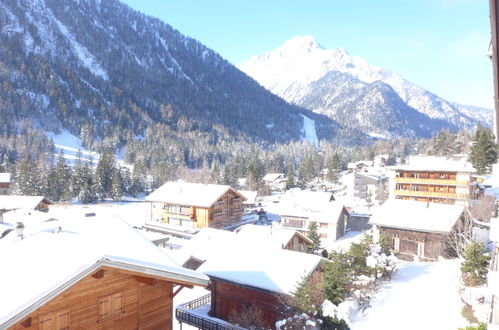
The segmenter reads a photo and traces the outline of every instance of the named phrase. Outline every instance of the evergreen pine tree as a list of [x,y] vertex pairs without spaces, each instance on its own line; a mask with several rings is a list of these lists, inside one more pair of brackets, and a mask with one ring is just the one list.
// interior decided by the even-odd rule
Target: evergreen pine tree
[[486,254],[487,250],[484,244],[476,242],[473,242],[466,248],[463,254],[464,261],[461,265],[461,270],[463,281],[465,285],[472,286],[478,286],[486,283],[487,281],[488,268],[490,259],[490,256]]
[[287,176],[286,185],[286,190],[295,187],[296,183],[295,182],[295,173],[293,164],[291,162],[290,166],[288,166]]
[[115,201],[120,200],[122,199],[123,195],[123,182],[121,173],[120,169],[114,170],[114,174],[112,180],[111,196]]
[[76,159],[73,170],[71,174],[71,178],[69,186],[69,194],[71,198],[78,198],[80,191],[82,187],[84,178],[83,176],[83,172],[82,155],[81,150],[78,150],[77,154],[76,155]]
[[316,222],[312,222],[309,224],[307,236],[313,243],[312,247],[313,253],[317,253],[321,251],[321,240],[318,231],[318,226]]
[[101,155],[96,167],[94,175],[93,184],[94,191],[98,199],[102,199],[107,198],[111,196],[111,192],[112,180],[115,170],[114,165],[114,157],[111,151],[106,151]]
[[478,125],[476,132],[473,139],[472,145],[469,152],[469,159],[472,164],[477,171],[477,174],[481,174],[490,173],[493,164],[497,163],[498,153],[498,146],[495,142],[495,137],[489,129],[485,128],[480,125]]
[[82,169],[82,174],[81,178],[82,182],[81,188],[79,191],[78,198],[81,202],[86,203],[91,203],[97,200],[95,192],[94,193],[93,176],[91,166],[92,160],[89,160],[89,162],[85,163]]

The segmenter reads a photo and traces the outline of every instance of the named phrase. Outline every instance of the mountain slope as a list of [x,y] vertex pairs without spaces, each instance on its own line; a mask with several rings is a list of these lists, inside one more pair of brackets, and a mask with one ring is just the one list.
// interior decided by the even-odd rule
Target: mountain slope
[[303,90],[304,96],[298,101],[297,105],[312,109],[352,128],[358,129],[374,137],[390,138],[394,136],[415,137],[430,137],[436,131],[443,128],[449,129],[453,126],[442,120],[430,118],[408,106],[390,86],[380,81],[376,81],[372,83],[365,83],[347,74],[335,71],[331,71],[319,79],[311,83]]
[[[266,54],[254,57],[240,67],[241,69],[275,94],[294,104],[298,104],[318,112],[324,112],[306,104],[302,101],[311,90],[311,84],[322,78],[329,72],[341,72],[368,84],[380,81],[392,87],[406,105],[431,118],[439,120],[441,124],[449,123],[439,128],[470,128],[481,122],[486,125],[490,125],[493,114],[492,110],[484,109],[477,111],[470,107],[449,102],[420,87],[410,83],[392,71],[372,66],[359,57],[348,55],[344,49],[331,50],[325,49],[310,36],[296,37],[286,42],[279,48]],[[329,78],[330,84],[329,93],[338,93],[336,83]],[[316,94],[316,97],[331,98],[328,94],[320,96]],[[357,82],[358,88],[365,86]],[[356,107],[353,103],[350,107]]]
[[108,141],[113,146],[119,145],[136,136],[140,136],[153,124],[163,125],[165,131],[208,133],[214,142],[219,138],[247,138],[254,141],[281,142],[301,139],[304,122],[302,114],[315,120],[319,138],[333,138],[340,126],[328,118],[291,105],[269,92],[214,52],[196,41],[185,36],[159,20],[145,16],[114,0],[24,0],[20,1],[0,0],[0,76],[3,83],[0,89],[0,104],[4,121],[13,123],[27,118],[46,128],[55,130],[65,128],[86,140],[89,136]]

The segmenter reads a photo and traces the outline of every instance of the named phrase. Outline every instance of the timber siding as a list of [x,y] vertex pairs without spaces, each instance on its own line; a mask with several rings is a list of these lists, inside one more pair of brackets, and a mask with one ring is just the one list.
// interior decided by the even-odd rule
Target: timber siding
[[407,170],[402,170],[396,169],[395,176],[392,185],[392,192],[395,198],[407,200],[415,200],[425,202],[431,202],[449,204],[455,204],[468,205],[470,200],[473,196],[471,188],[471,178],[470,173],[466,173],[446,171],[429,171]]
[[151,222],[154,224],[167,224],[171,226],[181,227],[187,229],[210,227],[215,228],[222,228],[240,223],[243,215],[243,198],[230,189],[225,194],[220,197],[212,206],[208,207],[196,206],[195,200],[189,205],[182,205],[163,202],[151,202]]
[[9,329],[19,330],[32,329],[117,329],[121,330],[128,329],[172,329],[172,283],[167,281],[154,279],[145,277],[140,274],[135,275],[110,268],[104,267],[93,275],[87,276],[36,310],[27,317]]
[[399,229],[394,228],[380,227],[380,232],[391,238],[391,248],[395,253],[399,253],[403,255],[417,256],[421,258],[433,260],[437,259],[440,256],[447,256],[449,250],[448,241],[447,243],[448,234],[422,232],[413,230]]
[[269,291],[241,285],[213,277],[211,277],[211,282],[209,288],[211,291],[211,306],[210,315],[230,322],[232,318],[238,315],[244,315],[244,312],[253,304],[259,307],[262,312],[262,319],[269,328],[275,329],[275,322],[283,318],[283,301],[276,293]]

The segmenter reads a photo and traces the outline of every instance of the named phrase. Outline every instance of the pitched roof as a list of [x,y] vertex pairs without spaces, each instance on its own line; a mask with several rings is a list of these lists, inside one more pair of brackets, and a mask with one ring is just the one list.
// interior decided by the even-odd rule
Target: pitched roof
[[37,230],[29,230],[29,224],[25,229],[26,238],[17,241],[15,231],[0,239],[0,250],[10,252],[3,254],[0,258],[2,269],[0,273],[0,291],[2,295],[0,302],[0,328],[11,326],[48,301],[81,279],[103,266],[127,270],[179,282],[206,286],[209,280],[205,275],[180,267],[166,254],[151,243],[126,223],[116,218],[76,218],[40,223]]
[[250,203],[254,204],[256,201],[256,200],[258,193],[257,191],[243,190],[238,190],[240,194],[242,194],[246,199],[246,203]]
[[262,179],[263,181],[272,182],[279,178],[279,177],[283,177],[286,175],[282,173],[267,173]]
[[449,233],[464,211],[464,206],[457,205],[430,203],[408,200],[392,199],[387,201],[379,208],[375,211],[370,219],[369,223],[384,227],[413,230],[417,231],[430,232]]
[[459,172],[472,173],[476,172],[472,165],[468,162],[466,157],[462,155],[457,155],[448,157],[430,156],[411,156],[408,161],[408,164],[388,167],[393,170],[422,171],[431,171],[454,172]]
[[7,195],[0,195],[0,210],[26,209],[30,209],[34,210],[42,202],[49,204],[54,204],[50,200],[43,196],[29,196]]
[[262,226],[261,230],[254,227],[243,234],[210,228],[203,228],[182,246],[180,250],[173,252],[177,262],[184,262],[193,257],[205,261],[196,271],[232,282],[278,293],[291,293],[302,279],[313,272],[320,264],[323,259],[318,256],[300,252],[284,250],[281,244],[277,244],[264,232],[270,230],[269,226]]
[[247,224],[240,227],[236,230],[237,236],[243,239],[252,240],[261,239],[260,241],[263,245],[266,241],[276,247],[281,248],[287,245],[294,236],[298,236],[308,243],[313,245],[313,242],[307,237],[299,232],[295,230],[273,225],[271,226],[263,226],[251,224]]
[[176,182],[167,182],[145,198],[146,201],[155,202],[204,207],[210,207],[222,196],[228,191],[232,191],[246,201],[245,197],[234,189],[227,185],[203,184],[198,183]]
[[271,211],[282,216],[293,216],[307,218],[312,221],[321,222],[336,223],[340,215],[344,208],[344,205],[338,201],[330,200],[334,196],[329,192],[324,192],[302,191],[294,189],[293,190],[289,190],[280,198],[280,202],[271,206]]

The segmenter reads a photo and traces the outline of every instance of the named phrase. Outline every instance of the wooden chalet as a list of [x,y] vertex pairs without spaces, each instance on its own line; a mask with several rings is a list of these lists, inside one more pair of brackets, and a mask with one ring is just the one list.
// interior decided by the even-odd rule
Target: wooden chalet
[[309,252],[313,247],[313,242],[306,236],[299,231],[287,228],[277,225],[267,226],[263,226],[251,224],[246,224],[236,230],[237,236],[243,239],[247,239],[249,241],[258,239],[263,244],[270,244],[278,248],[300,252]]
[[457,228],[463,219],[465,210],[464,206],[393,199],[386,202],[372,216],[369,223],[375,226],[379,233],[387,235],[391,240],[391,247],[394,252],[402,256],[417,257],[423,260],[434,260],[441,256],[448,256],[450,252],[448,242],[448,237],[452,230]]
[[22,236],[14,231],[0,239],[0,250],[10,252],[2,255],[2,271],[0,275],[0,329],[172,329],[173,309],[173,298],[183,287],[204,286],[208,285],[208,277],[200,273],[180,267],[169,257],[129,226],[118,219],[92,218],[73,219],[67,221],[55,220],[37,225],[38,231],[26,227],[27,234]]
[[240,223],[243,215],[243,203],[246,199],[243,195],[229,186],[223,185],[202,184],[181,182],[168,182],[146,197],[146,201],[150,203],[148,225],[157,226],[165,226],[171,228],[185,230],[208,227],[217,228],[223,228]]
[[53,204],[53,202],[43,196],[30,196],[8,195],[0,195],[0,212],[5,212],[13,210],[23,209],[26,210],[47,211],[49,206]]
[[260,250],[255,251],[222,253],[218,258],[209,258],[198,270],[210,276],[210,284],[208,288],[211,292],[210,315],[229,322],[238,315],[244,315],[252,305],[261,309],[264,321],[269,329],[275,329],[275,322],[285,317],[286,306],[285,301],[292,293],[296,289],[296,285],[306,277],[311,276],[313,280],[320,281],[322,277],[322,271],[321,266],[322,258],[315,255],[280,249]]
[[291,190],[285,193],[281,198],[279,203],[275,206],[273,206],[271,211],[282,216],[282,225],[286,228],[294,229],[304,233],[308,232],[308,228],[312,222],[318,223],[320,238],[327,241],[333,241],[344,235],[345,231],[345,224],[349,221],[350,214],[342,203],[335,201],[332,193]]
[[0,173],[0,195],[12,195],[13,185],[12,177],[10,173]]

